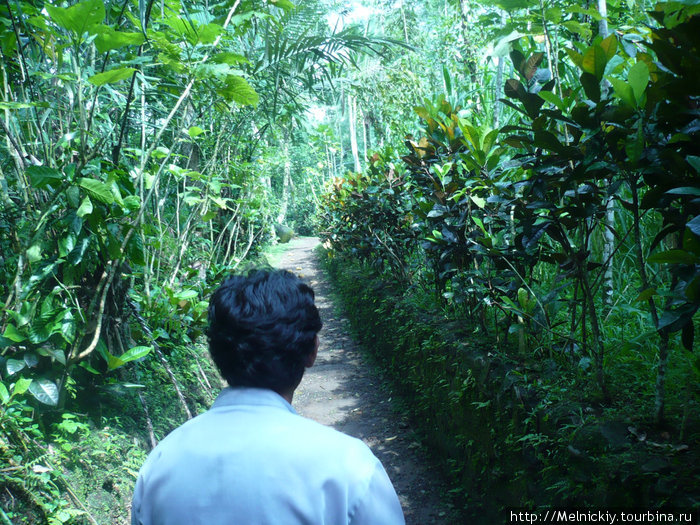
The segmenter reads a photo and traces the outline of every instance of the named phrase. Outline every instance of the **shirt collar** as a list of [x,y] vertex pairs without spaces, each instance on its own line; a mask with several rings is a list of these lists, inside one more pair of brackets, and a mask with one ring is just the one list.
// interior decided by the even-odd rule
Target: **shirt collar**
[[281,396],[277,393],[271,390],[262,388],[240,387],[226,387],[221,392],[210,409],[215,409],[232,406],[240,406],[244,405],[253,406],[268,406],[283,409],[296,415],[297,413],[294,408]]

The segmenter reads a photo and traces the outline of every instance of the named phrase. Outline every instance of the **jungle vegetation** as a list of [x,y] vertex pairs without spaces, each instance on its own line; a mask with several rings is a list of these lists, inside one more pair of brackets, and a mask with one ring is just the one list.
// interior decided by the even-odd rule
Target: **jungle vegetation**
[[377,358],[402,386],[429,448],[452,481],[454,501],[469,514],[495,516],[506,506],[568,505],[698,509],[700,262],[700,2],[696,0],[517,0],[335,1],[241,0],[196,3],[189,0],[5,0],[0,6],[0,521],[7,523],[127,523],[131,489],[146,452],[180,422],[207,408],[220,385],[205,351],[207,297],[224,276],[261,257],[282,232],[321,236],[327,265],[360,338],[371,336]]

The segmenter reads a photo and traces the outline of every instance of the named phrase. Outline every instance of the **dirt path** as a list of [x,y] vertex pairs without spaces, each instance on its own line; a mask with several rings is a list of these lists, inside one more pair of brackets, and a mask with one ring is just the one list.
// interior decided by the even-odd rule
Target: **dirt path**
[[298,238],[291,241],[290,246],[276,265],[298,274],[313,287],[324,324],[320,336],[320,348],[317,362],[305,375],[292,403],[300,414],[363,440],[383,463],[397,491],[409,525],[456,524],[445,496],[445,488],[417,442],[406,417],[392,408],[390,394],[382,387],[383,379],[362,354],[346,329],[347,320],[340,315],[331,301],[330,286],[322,272],[314,250],[319,241],[315,238]]

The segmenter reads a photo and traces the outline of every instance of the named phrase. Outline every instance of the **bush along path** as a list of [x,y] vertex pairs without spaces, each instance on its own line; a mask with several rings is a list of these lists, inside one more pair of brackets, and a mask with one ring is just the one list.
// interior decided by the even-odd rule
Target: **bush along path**
[[330,286],[322,272],[315,250],[319,243],[318,238],[297,238],[292,241],[288,249],[276,264],[277,267],[289,270],[300,276],[314,289],[324,325],[320,335],[320,346],[317,361],[306,373],[295,395],[293,405],[301,415],[363,440],[383,463],[398,493],[408,524],[452,524],[458,522],[453,508],[445,496],[446,488],[435,467],[431,464],[413,432],[407,415],[397,408],[381,372],[374,367],[348,333],[347,321],[337,310],[332,300]]

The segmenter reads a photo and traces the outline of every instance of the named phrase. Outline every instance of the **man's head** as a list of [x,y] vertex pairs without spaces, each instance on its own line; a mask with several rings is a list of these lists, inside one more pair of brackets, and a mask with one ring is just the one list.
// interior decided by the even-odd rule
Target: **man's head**
[[271,389],[283,395],[293,392],[301,380],[305,368],[313,363],[317,346],[316,336],[322,326],[320,315],[314,303],[314,291],[289,271],[253,270],[246,276],[235,276],[226,280],[212,296],[209,308],[209,349],[214,361],[229,385],[265,388]]

